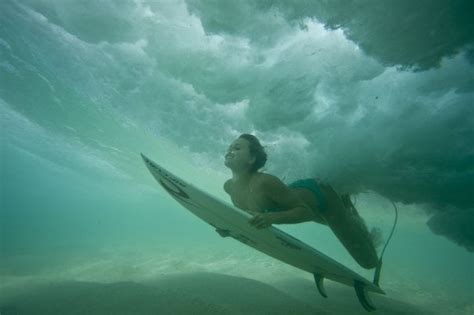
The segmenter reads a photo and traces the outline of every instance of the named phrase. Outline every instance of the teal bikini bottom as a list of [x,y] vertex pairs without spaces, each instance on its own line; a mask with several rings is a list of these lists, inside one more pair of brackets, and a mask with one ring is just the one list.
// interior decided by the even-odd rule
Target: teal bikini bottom
[[[297,180],[289,184],[288,187],[295,188],[304,188],[308,189],[313,192],[315,196],[319,203],[319,205],[321,212],[325,212],[327,208],[327,202],[325,197],[318,184],[317,183],[314,178],[306,178],[308,179],[303,179]],[[271,209],[268,209],[265,211],[270,212],[274,212],[281,211],[281,209],[279,208],[275,208]]]

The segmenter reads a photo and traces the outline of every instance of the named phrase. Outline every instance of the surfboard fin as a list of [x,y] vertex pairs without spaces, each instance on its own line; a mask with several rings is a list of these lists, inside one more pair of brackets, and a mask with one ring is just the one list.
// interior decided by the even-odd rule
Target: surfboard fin
[[359,301],[364,308],[365,309],[369,312],[376,310],[375,306],[369,297],[369,296],[366,289],[365,290],[365,285],[361,282],[357,280],[354,280],[354,287],[356,292],[357,298],[358,296]]
[[324,286],[324,278],[322,275],[314,273],[313,275],[316,283],[317,288],[320,294],[325,298],[327,298],[328,297]]
[[375,270],[374,275],[373,283],[377,286],[379,286],[380,278],[380,274],[382,266],[382,259],[380,259],[377,265]]

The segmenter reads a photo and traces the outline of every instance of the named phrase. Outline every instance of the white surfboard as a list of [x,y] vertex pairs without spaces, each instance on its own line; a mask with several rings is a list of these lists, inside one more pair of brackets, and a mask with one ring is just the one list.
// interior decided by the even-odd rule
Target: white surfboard
[[256,229],[247,222],[252,216],[230,204],[214,197],[171,173],[142,154],[141,155],[148,169],[161,186],[179,203],[194,214],[215,228],[218,233],[224,237],[229,236],[266,254],[293,266],[313,274],[316,282],[317,287],[322,296],[327,297],[323,282],[324,278],[354,287],[360,302],[365,309],[370,311],[375,309],[367,294],[368,291],[385,294],[382,289],[353,271],[315,249],[288,234],[273,226],[265,229]]

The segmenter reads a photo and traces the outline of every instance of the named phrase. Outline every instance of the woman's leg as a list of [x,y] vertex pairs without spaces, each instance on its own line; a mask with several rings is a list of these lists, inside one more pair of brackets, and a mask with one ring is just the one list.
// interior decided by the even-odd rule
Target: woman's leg
[[356,261],[364,268],[369,269],[376,267],[378,260],[377,254],[370,235],[364,222],[354,209],[345,206],[343,201],[330,185],[324,184],[319,184],[326,197],[328,206],[326,210],[323,214],[325,220],[336,236]]
[[322,211],[319,204],[317,199],[312,191],[306,188],[303,188],[299,187],[297,188],[293,188],[293,190],[303,202],[305,202],[313,211],[314,212],[314,216],[313,221],[324,225],[328,225],[327,224],[322,214]]

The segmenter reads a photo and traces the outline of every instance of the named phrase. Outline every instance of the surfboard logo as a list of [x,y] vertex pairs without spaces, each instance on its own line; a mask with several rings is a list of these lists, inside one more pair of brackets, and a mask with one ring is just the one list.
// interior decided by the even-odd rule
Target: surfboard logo
[[172,176],[168,173],[159,167],[154,163],[146,158],[144,158],[148,165],[158,171],[159,174],[166,179],[171,182],[175,184],[179,185],[184,188],[188,187],[185,184],[176,178]]
[[164,189],[170,194],[175,197],[180,199],[181,200],[186,201],[182,199],[190,199],[189,195],[183,190],[179,187],[173,182],[169,181],[168,177],[167,179],[172,186],[174,186],[175,189],[171,188],[171,187],[166,185],[165,182],[160,179],[159,182]]
[[237,235],[230,234],[230,236],[239,241],[247,245],[251,245],[256,246],[258,243],[253,240],[242,234],[235,234]]

